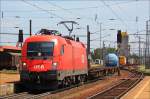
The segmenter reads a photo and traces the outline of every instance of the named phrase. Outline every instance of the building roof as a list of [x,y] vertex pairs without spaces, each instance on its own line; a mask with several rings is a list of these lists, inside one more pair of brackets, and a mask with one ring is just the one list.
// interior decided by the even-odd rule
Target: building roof
[[12,51],[21,51],[21,48],[19,48],[15,46],[0,46],[0,52],[8,51],[9,49],[10,53]]

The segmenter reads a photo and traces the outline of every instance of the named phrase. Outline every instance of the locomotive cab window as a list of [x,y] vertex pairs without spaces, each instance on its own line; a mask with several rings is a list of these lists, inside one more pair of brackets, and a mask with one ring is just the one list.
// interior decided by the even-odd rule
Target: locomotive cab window
[[43,58],[51,56],[53,56],[54,44],[54,42],[31,42],[27,44],[27,56],[33,58]]
[[62,45],[60,53],[62,56],[64,53],[64,45]]

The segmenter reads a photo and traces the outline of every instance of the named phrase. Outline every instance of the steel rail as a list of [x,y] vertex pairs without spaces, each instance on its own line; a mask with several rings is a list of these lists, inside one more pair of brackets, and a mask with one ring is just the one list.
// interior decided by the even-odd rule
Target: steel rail
[[120,99],[121,95],[122,96],[127,92],[141,81],[144,77],[145,76],[141,73],[136,72],[132,74],[128,77],[130,78],[125,79],[121,79],[123,80],[118,83],[112,86],[107,89],[96,94],[87,98],[88,99]]

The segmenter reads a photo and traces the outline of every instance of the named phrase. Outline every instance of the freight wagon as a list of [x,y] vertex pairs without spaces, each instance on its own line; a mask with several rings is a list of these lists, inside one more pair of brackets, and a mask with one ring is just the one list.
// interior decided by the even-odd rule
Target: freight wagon
[[19,65],[21,64],[20,58],[21,60],[21,54],[20,53],[6,52],[0,52],[0,69],[15,69],[15,71],[18,67],[19,69]]

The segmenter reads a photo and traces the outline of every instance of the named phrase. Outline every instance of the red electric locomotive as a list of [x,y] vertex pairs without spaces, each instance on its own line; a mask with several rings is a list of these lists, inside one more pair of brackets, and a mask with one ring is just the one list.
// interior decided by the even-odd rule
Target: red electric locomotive
[[21,82],[26,83],[23,85],[26,85],[33,88],[33,87],[38,88],[56,88],[60,85],[65,86],[67,86],[74,83],[78,83],[85,80],[87,76],[88,72],[87,63],[86,49],[85,45],[81,42],[61,36],[62,35],[56,35],[57,31],[53,30],[50,30],[42,29],[39,35],[32,36],[26,39],[23,45],[22,50],[22,65],[20,73],[20,76]]

